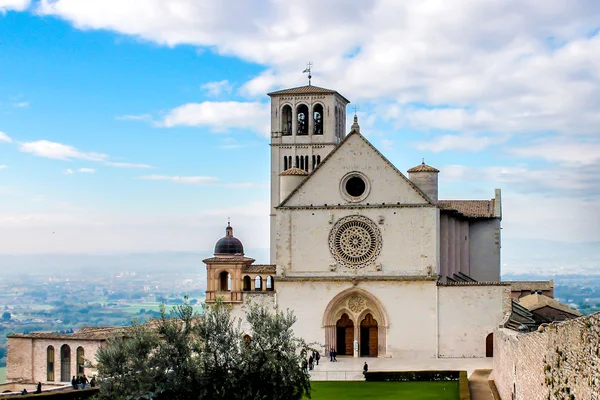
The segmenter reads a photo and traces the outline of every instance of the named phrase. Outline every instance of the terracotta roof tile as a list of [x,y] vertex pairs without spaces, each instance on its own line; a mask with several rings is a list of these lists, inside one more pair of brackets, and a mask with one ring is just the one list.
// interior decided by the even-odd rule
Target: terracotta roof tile
[[532,311],[545,307],[548,307],[563,311],[577,316],[582,316],[583,314],[565,304],[561,303],[554,299],[544,295],[536,294],[530,294],[519,299],[519,304],[523,306]]
[[47,332],[37,332],[26,334],[18,334],[8,335],[12,338],[28,338],[51,339],[87,340],[105,340],[117,336],[124,336],[130,327],[123,326],[125,327],[83,327],[79,330],[71,334]]
[[307,85],[298,87],[285,89],[268,93],[269,96],[294,95],[299,94],[337,94],[349,103],[351,102],[343,96],[337,91],[320,87],[311,85]]
[[244,266],[242,270],[243,272],[254,273],[270,273],[275,274],[276,270],[276,266],[274,265],[262,265],[259,264],[255,265],[250,265]]
[[494,200],[441,200],[437,203],[442,210],[451,211],[455,211],[467,217],[476,218],[494,218]]
[[421,172],[432,172],[437,173],[441,172],[439,170],[424,163],[421,164],[416,166],[412,168],[407,171],[408,173]]
[[290,168],[280,173],[280,176],[288,176],[293,175],[297,176],[301,175],[303,176],[307,176],[308,174],[307,172],[301,169],[297,168]]

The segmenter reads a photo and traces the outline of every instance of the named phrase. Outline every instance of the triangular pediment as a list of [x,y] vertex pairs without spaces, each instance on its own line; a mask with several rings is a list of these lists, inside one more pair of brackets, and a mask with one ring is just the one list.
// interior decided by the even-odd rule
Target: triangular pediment
[[[358,132],[352,132],[331,152],[306,180],[301,183],[279,206],[285,207],[336,205],[343,205],[354,204],[358,205],[405,204],[431,204],[427,196],[391,163],[363,136]],[[360,192],[361,187],[359,182],[358,192],[350,193],[352,189],[348,182],[353,176],[363,180],[365,184],[365,190],[361,195],[351,196]]]

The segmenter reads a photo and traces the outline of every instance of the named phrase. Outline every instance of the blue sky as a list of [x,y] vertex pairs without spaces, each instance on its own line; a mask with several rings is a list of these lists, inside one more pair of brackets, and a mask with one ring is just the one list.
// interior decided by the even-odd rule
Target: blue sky
[[[313,84],[340,91],[357,106],[362,132],[403,172],[424,159],[441,170],[441,198],[491,198],[495,187],[503,188],[505,269],[515,271],[537,268],[596,268],[600,257],[600,190],[600,107],[600,3],[593,1],[484,2],[461,0],[451,6],[436,1],[374,2],[309,1],[301,7],[278,1],[261,0],[249,5],[232,1],[210,2],[187,0],[86,0],[0,0],[0,229],[1,253],[85,253],[208,250],[220,235],[229,216],[248,249],[268,247],[269,129],[267,91],[305,84],[304,63],[314,62]],[[579,260],[573,260],[574,246],[584,249]]]

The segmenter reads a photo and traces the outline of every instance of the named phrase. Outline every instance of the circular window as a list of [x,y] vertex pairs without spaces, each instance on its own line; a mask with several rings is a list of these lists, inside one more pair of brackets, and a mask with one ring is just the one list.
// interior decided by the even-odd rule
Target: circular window
[[329,240],[330,250],[333,256],[340,264],[349,268],[356,269],[363,268],[372,263],[379,254],[382,246],[381,234],[377,226],[370,219],[360,216],[350,216],[342,219],[335,224],[330,234]]
[[354,176],[347,180],[345,187],[348,194],[354,197],[359,197],[366,191],[366,186],[365,182],[359,176]]
[[362,173],[356,172],[351,172],[344,176],[341,182],[340,187],[341,194],[344,199],[350,202],[358,202],[363,200],[369,195],[370,185],[368,179]]

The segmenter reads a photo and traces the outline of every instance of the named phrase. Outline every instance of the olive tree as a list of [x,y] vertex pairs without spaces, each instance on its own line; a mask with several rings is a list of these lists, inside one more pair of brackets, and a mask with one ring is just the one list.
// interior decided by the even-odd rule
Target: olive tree
[[219,301],[204,309],[204,316],[197,315],[186,300],[183,304],[177,306],[168,314],[162,306],[160,318],[147,324],[133,326],[124,337],[111,339],[97,354],[100,394],[99,399],[133,400],[144,399],[197,399],[216,400],[221,399],[244,400],[249,399],[298,400],[310,395],[310,383],[308,375],[300,369],[300,363],[312,346],[295,336],[292,327],[297,320],[290,311],[271,310],[259,305],[248,305],[246,331],[242,329],[242,322],[232,317],[228,306]]

